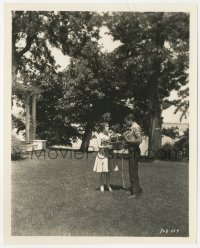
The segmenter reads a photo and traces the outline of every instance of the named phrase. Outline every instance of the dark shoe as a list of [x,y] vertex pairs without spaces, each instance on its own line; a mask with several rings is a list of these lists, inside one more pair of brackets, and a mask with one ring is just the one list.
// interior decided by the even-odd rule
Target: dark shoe
[[[138,193],[133,192],[135,193],[131,193],[133,194],[141,194],[142,192],[142,188],[139,188],[139,189]],[[126,192],[127,193],[131,192],[131,188]]]

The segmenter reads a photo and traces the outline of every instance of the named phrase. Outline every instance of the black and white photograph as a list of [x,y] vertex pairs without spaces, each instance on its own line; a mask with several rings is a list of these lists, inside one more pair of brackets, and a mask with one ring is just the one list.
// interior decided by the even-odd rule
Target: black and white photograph
[[195,242],[196,198],[196,173],[197,167],[195,149],[191,152],[191,147],[196,147],[196,116],[197,82],[195,52],[195,5],[165,7],[133,8],[100,7],[78,8],[66,5],[56,6],[46,4],[43,8],[36,4],[7,5],[5,9],[8,53],[4,56],[10,68],[7,73],[6,90],[7,115],[8,147],[4,183],[10,195],[3,206],[7,214],[5,228],[6,235],[12,242],[19,237],[32,240],[43,237],[78,238],[122,238],[126,241],[130,238],[167,238],[171,240],[178,238],[181,243]]

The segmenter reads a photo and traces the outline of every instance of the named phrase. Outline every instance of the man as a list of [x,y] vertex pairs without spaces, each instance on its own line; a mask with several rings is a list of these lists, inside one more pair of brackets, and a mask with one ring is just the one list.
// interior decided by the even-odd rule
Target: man
[[129,170],[131,186],[131,196],[128,198],[137,198],[140,193],[142,193],[142,190],[139,185],[138,167],[138,163],[140,156],[140,150],[139,146],[142,141],[142,132],[140,127],[135,121],[134,115],[133,114],[129,114],[125,119],[125,121],[130,130],[124,133],[124,137],[129,151]]

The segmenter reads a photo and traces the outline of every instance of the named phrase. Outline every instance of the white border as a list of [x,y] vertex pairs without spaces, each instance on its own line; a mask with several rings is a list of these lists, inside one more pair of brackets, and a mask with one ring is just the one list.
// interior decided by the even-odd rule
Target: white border
[[4,111],[5,115],[4,117],[5,133],[4,143],[6,148],[4,170],[4,213],[5,217],[4,222],[4,241],[13,244],[21,243],[38,244],[56,244],[71,243],[81,244],[85,243],[89,244],[93,243],[98,244],[130,244],[134,243],[163,244],[167,243],[176,244],[184,243],[184,244],[196,242],[196,199],[197,169],[197,155],[195,150],[190,149],[190,175],[189,173],[190,185],[189,189],[190,195],[190,210],[189,214],[190,218],[190,228],[191,232],[189,238],[175,238],[171,237],[167,238],[131,237],[132,238],[118,237],[49,237],[35,237],[31,236],[25,237],[12,237],[9,235],[10,231],[11,216],[10,209],[10,202],[11,182],[10,177],[11,173],[10,158],[10,138],[9,138],[11,123],[9,114],[11,109],[11,105],[10,101],[11,91],[9,87],[8,87],[11,82],[11,58],[11,18],[8,18],[10,10],[60,10],[72,11],[77,10],[81,11],[90,10],[107,11],[108,9],[114,11],[153,11],[190,12],[191,16],[190,28],[191,32],[190,42],[190,110],[191,108],[189,121],[190,129],[190,143],[193,147],[197,147],[197,125],[196,127],[197,119],[197,103],[196,105],[197,97],[197,48],[197,6],[193,4],[144,4],[138,4],[128,1],[128,3],[124,3],[116,4],[106,3],[102,5],[94,3],[95,4],[62,4],[58,3],[48,4],[24,4],[14,3],[5,5],[5,27],[6,31],[5,34],[6,56],[4,62],[5,81],[4,94],[5,100]]

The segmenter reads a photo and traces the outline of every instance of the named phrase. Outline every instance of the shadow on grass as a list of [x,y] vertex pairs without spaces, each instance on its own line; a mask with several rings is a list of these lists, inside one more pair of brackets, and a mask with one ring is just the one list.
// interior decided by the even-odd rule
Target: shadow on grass
[[[121,190],[125,191],[129,191],[131,190],[127,188],[123,188],[125,187],[118,185],[114,185],[112,184],[110,185],[113,191],[120,191],[118,190],[122,191]],[[100,190],[99,186],[98,188],[95,188],[95,190],[99,191]],[[105,191],[108,191],[107,187],[105,185]]]

